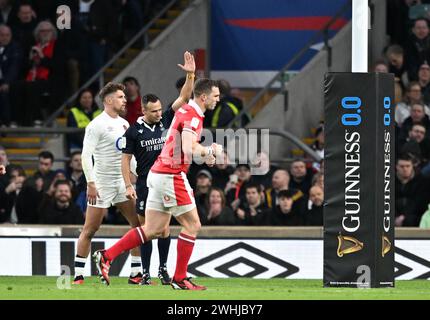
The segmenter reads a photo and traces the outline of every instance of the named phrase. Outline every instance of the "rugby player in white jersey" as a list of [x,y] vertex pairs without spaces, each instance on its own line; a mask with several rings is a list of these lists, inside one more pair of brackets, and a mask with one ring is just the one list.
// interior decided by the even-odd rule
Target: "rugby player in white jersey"
[[[98,116],[86,127],[82,153],[82,164],[87,183],[87,194],[88,204],[84,226],[79,238],[77,246],[77,254],[75,258],[75,273],[74,284],[82,284],[84,280],[84,267],[91,249],[91,240],[101,225],[106,211],[111,205],[115,205],[133,228],[140,226],[134,203],[126,197],[126,189],[121,170],[121,159],[123,144],[123,136],[129,125],[127,121],[119,116],[125,109],[126,104],[125,89],[124,85],[115,83],[109,83],[98,93],[104,106],[104,111]],[[139,247],[131,250],[131,272],[128,282],[132,284],[139,284],[142,276],[140,271],[141,267]]]

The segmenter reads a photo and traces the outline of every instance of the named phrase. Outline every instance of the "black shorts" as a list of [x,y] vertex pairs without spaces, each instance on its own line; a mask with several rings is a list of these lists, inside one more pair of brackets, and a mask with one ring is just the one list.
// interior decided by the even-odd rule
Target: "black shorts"
[[136,210],[137,214],[144,216],[145,214],[146,203],[148,195],[148,188],[146,185],[146,181],[143,183],[137,183],[136,188],[137,199],[136,204]]

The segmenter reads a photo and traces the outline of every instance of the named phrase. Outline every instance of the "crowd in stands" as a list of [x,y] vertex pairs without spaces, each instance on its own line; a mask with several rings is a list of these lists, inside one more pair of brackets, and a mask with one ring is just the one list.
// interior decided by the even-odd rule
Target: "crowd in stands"
[[[409,8],[418,3],[430,3],[430,1],[393,0],[387,2],[388,9],[387,24],[391,42],[384,51],[384,57],[374,62],[372,71],[393,73],[395,78],[396,166],[395,190],[396,212],[396,226],[414,226],[425,225],[424,218],[430,216],[430,35],[429,22],[425,16],[414,19],[409,18]],[[321,226],[323,222],[324,184],[324,161],[316,162],[308,158],[294,160],[286,166],[278,167],[271,164],[268,155],[261,153],[256,161],[244,164],[231,164],[226,153],[224,163],[212,167],[192,165],[188,178],[194,190],[199,214],[203,225],[222,225]],[[0,222],[25,223],[79,223],[85,218],[86,198],[86,184],[80,157],[83,135],[75,134],[68,137],[68,145],[70,152],[70,162],[65,170],[52,171],[53,155],[49,152],[42,152],[39,157],[39,169],[32,177],[26,177],[22,167],[8,163],[5,149],[0,147],[0,164],[8,165],[8,174],[0,178]],[[0,101],[5,105],[4,93],[10,90],[6,75],[21,81],[23,95],[19,98],[36,100],[32,94],[32,88],[47,85],[54,59],[49,43],[56,35],[49,22],[35,22],[35,9],[40,0],[31,5],[21,5],[16,8],[17,16],[11,26],[22,47],[26,44],[28,51],[35,46],[40,48],[29,55],[27,74],[18,72],[22,67],[11,67],[8,72],[3,71],[3,79],[0,85]],[[221,80],[220,85],[221,101],[214,110],[205,116],[205,127],[224,127],[234,119],[243,108],[243,103],[226,80]],[[85,128],[91,120],[100,113],[94,101],[94,93],[90,88],[81,91],[76,102],[69,112],[67,123],[70,127]],[[124,116],[131,124],[141,115],[141,96],[145,91],[134,77],[126,77],[123,82],[126,86],[127,112]],[[319,156],[324,157],[324,127],[322,123],[315,131],[314,142],[311,147]],[[105,223],[127,224],[113,208],[106,212]],[[3,24],[0,28],[0,55],[10,36],[11,28]],[[253,166],[262,164],[269,169],[262,175],[251,175]],[[233,125],[241,128],[250,121],[246,114]],[[13,45],[10,50],[16,51],[9,58],[20,62],[21,54]],[[180,91],[185,79],[179,79],[175,85]],[[51,28],[51,36],[39,35],[34,31],[47,32]],[[0,0],[0,10],[10,1]],[[45,59],[52,59],[48,64],[40,63]],[[33,23],[32,27],[22,27],[26,23]],[[129,5],[136,5],[137,1],[128,1]],[[25,12],[29,7],[31,20]],[[30,39],[33,32],[37,43]],[[98,35],[98,45],[104,36]]]
[[[202,166],[193,164],[188,175],[195,193],[196,202],[202,225],[254,225],[291,226],[306,225],[321,226],[323,222],[322,210],[324,193],[321,181],[322,173],[315,170],[302,159],[292,161],[290,170],[269,165],[266,175],[251,175],[251,165],[246,164],[230,165],[225,153],[226,163],[218,164],[213,167]],[[5,149],[0,146],[0,163],[6,166],[7,174],[0,177],[0,223],[37,224],[81,224],[85,218],[86,202],[86,182],[82,167],[80,151],[73,151],[66,169],[52,170],[55,155],[48,151],[42,151],[39,155],[38,169],[32,176],[26,176],[24,169],[19,165],[9,163]],[[115,224],[127,224],[117,212],[113,207],[106,211],[105,222]],[[261,160],[269,157],[260,155]],[[255,165],[261,166],[261,162]]]
[[[20,125],[29,126],[38,125],[57,108],[107,62],[109,58],[134,36],[168,1],[163,0],[0,0],[0,126],[15,126]],[[61,5],[68,5],[71,11],[71,24],[70,29],[57,28],[57,8]]]
[[430,200],[430,84],[430,34],[429,21],[430,17],[427,12],[430,7],[430,0],[395,0],[387,2],[387,32],[391,40],[384,52],[384,57],[375,63],[373,71],[394,73],[395,79],[395,102],[396,148],[396,226],[417,226],[424,221]]

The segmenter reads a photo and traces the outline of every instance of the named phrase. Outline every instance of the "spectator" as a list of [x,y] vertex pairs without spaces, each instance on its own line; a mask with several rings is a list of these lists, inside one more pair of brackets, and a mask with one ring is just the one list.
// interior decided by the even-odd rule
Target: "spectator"
[[228,157],[227,153],[224,149],[224,157],[223,161],[217,162],[214,166],[209,168],[209,170],[211,173],[213,178],[212,181],[212,186],[224,190],[229,180],[230,175],[234,173],[234,168],[230,165],[230,161]]
[[230,177],[229,181],[226,186],[226,191],[225,189],[226,195],[227,203],[234,211],[238,208],[240,204],[246,202],[246,185],[250,183],[251,177],[250,166],[247,164],[238,164],[234,172]]
[[426,62],[421,65],[420,66],[418,73],[418,82],[420,85],[423,98],[423,102],[427,105],[429,105],[430,101],[430,67]]
[[48,21],[42,21],[37,26],[34,32],[36,43],[30,50],[29,59],[27,62],[26,75],[25,81],[17,86],[17,104],[18,110],[23,116],[22,124],[27,125],[32,125],[34,119],[36,124],[41,124],[40,119],[51,111],[63,97],[63,87],[64,81],[63,77],[65,73],[63,69],[64,65],[64,54],[56,44],[57,33],[55,27]]
[[304,219],[304,214],[302,211],[300,206],[294,206],[294,196],[295,194],[293,190],[282,190],[278,196],[278,200],[279,204],[273,208],[270,214],[270,224],[276,226],[296,226],[303,225]]
[[29,184],[23,169],[20,166],[12,165],[10,167],[10,172],[13,184],[9,186],[9,197],[10,221],[14,223],[25,224],[33,224],[38,222],[37,212],[36,211],[42,199],[42,193],[38,191]]
[[[409,117],[410,115],[411,106],[416,103],[423,104],[423,99],[421,91],[421,87],[419,83],[415,81],[409,83],[406,89],[406,93],[404,98],[401,102],[396,105],[395,110],[395,120],[398,126],[401,127],[405,119]],[[430,116],[430,108],[425,104],[425,113]]]
[[81,151],[75,151],[70,155],[69,171],[66,177],[71,182],[72,188],[72,200],[75,202],[82,192],[86,194],[86,190],[87,186],[85,175],[83,173],[82,163],[81,156]]
[[12,0],[0,0],[0,24],[3,24],[12,25],[16,19],[17,9],[16,4],[17,3]]
[[55,186],[53,198],[46,195],[39,209],[39,223],[44,224],[75,224],[82,225],[84,220],[83,215],[79,208],[72,202],[72,196],[70,184],[67,180],[58,180],[55,184]]
[[324,190],[324,176],[323,172],[319,172],[315,174],[314,175],[312,179],[312,186],[318,186],[322,189]]
[[389,68],[388,64],[385,59],[378,59],[374,64],[372,68],[373,72],[383,73],[387,73],[389,72]]
[[399,133],[399,139],[404,140],[406,140],[409,135],[409,132],[414,124],[422,124],[426,129],[427,133],[427,137],[429,137],[430,131],[429,133],[430,127],[430,118],[425,113],[425,109],[424,105],[419,103],[412,104],[410,117],[406,118]]
[[278,168],[278,167],[271,164],[270,159],[267,153],[263,152],[258,152],[256,158],[253,162],[253,171],[254,173],[252,177],[253,182],[260,184],[264,189],[270,188],[272,182],[272,178],[273,174]]
[[426,127],[418,123],[414,124],[409,132],[408,138],[402,144],[400,141],[400,146],[398,147],[399,155],[407,155],[411,157],[417,161],[416,166],[424,167],[428,162],[430,158],[430,140],[426,136]]
[[214,187],[209,191],[209,195],[207,198],[206,208],[207,216],[206,222],[203,224],[210,225],[233,225],[237,224],[236,218],[234,213],[232,209],[226,206],[226,201],[225,196],[221,188]]
[[397,45],[392,45],[388,47],[386,52],[386,56],[389,62],[389,72],[394,74],[395,78],[395,81],[399,82],[402,88],[402,90],[409,81],[406,67],[404,50],[401,46]]
[[423,18],[415,19],[412,30],[412,33],[409,38],[406,47],[405,53],[408,60],[408,72],[410,79],[416,80],[417,78],[418,70],[421,64],[422,64],[426,61],[430,61],[430,45],[429,28],[428,21]]
[[209,192],[212,182],[212,177],[211,173],[207,170],[203,169],[198,172],[196,176],[195,199],[197,208],[201,223],[206,224],[208,212],[206,210],[206,205]]
[[[9,91],[11,83],[17,80],[20,72],[22,59],[22,53],[20,47],[12,39],[11,29],[6,25],[0,25],[0,125],[10,125],[12,108],[11,108]],[[13,117],[14,121],[15,117]]]
[[37,20],[33,9],[30,3],[23,2],[18,6],[17,18],[15,22],[11,24],[12,30],[13,35],[15,40],[21,45],[24,54],[27,54],[34,43],[34,37],[33,32],[37,24]]
[[309,190],[311,186],[312,177],[313,175],[311,171],[306,169],[306,164],[304,160],[300,159],[295,159],[291,164],[290,170],[291,178],[289,184],[289,189],[297,189],[302,191],[305,195],[309,195]]
[[395,188],[396,192],[395,196],[396,200],[396,204],[395,208],[396,212],[395,217],[395,225],[399,227],[402,226],[418,226],[419,221],[426,208],[428,196],[428,188],[427,183],[423,177],[418,173],[415,172],[413,165],[412,159],[406,156],[402,156],[397,159]]
[[16,204],[18,196],[21,190],[22,190],[23,184],[26,178],[23,168],[19,166],[11,165],[9,167],[6,175],[8,179],[8,183],[6,187],[0,190],[0,223],[9,222],[13,223],[17,223],[18,219],[16,211]]
[[[67,126],[74,128],[84,128],[97,116],[102,112],[96,105],[92,91],[89,89],[83,89],[79,94],[75,103],[77,105],[71,108],[68,114],[67,121]],[[84,132],[80,133],[68,134],[68,146],[69,150],[77,149],[81,150],[83,146],[83,142]]]
[[30,180],[30,186],[34,188],[37,192],[44,192],[48,190],[55,176],[55,171],[52,170],[54,159],[54,155],[49,151],[42,151],[38,156],[39,164],[38,169]]
[[9,180],[8,171],[10,170],[9,167],[10,164],[9,163],[6,151],[4,147],[0,145],[0,166],[4,166],[6,169],[6,174],[4,174],[0,175],[0,191],[1,193],[8,184],[9,184]]
[[135,123],[139,117],[143,116],[142,111],[142,99],[140,93],[140,85],[137,79],[129,76],[122,81],[125,86],[125,92],[127,100],[126,109],[126,114],[125,118],[129,123],[131,125]]
[[309,204],[308,211],[305,217],[305,224],[309,226],[323,226],[323,211],[324,195],[324,191],[320,186],[316,185],[310,188],[309,195]]
[[[220,101],[212,112],[206,112],[205,117],[205,127],[221,128],[227,126],[240,112],[243,108],[243,102],[239,99],[231,95],[231,87],[228,81],[223,79],[218,81],[219,88],[220,92]],[[249,124],[249,119],[247,115],[244,115],[239,123],[234,124],[234,126],[239,127],[244,127],[248,122]]]
[[287,170],[283,169],[279,169],[274,172],[274,173],[272,177],[272,183],[271,187],[266,190],[265,191],[265,196],[266,202],[269,208],[271,208],[275,207],[278,203],[277,204],[278,199],[278,195],[281,190],[288,190],[289,186],[290,179],[290,175]]
[[236,211],[236,215],[240,225],[251,225],[260,226],[269,224],[269,218],[270,210],[264,202],[264,199],[262,189],[260,185],[255,183],[251,183],[245,186],[246,192],[246,202],[241,202],[240,206]]

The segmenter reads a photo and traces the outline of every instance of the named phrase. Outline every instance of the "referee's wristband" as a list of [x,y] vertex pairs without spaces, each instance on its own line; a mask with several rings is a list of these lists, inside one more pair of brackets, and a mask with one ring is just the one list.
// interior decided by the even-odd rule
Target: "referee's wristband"
[[133,187],[133,185],[132,184],[128,184],[130,185],[126,185],[126,189],[131,188],[129,187]]

